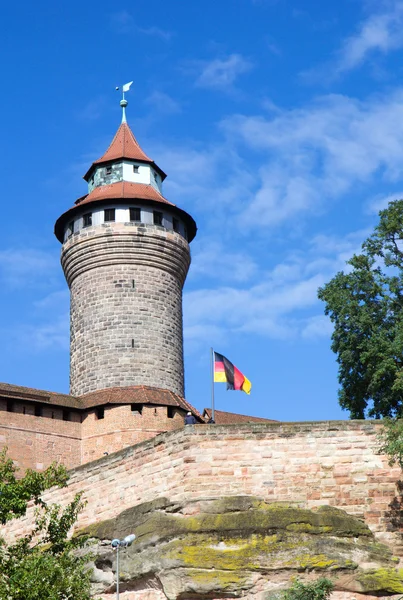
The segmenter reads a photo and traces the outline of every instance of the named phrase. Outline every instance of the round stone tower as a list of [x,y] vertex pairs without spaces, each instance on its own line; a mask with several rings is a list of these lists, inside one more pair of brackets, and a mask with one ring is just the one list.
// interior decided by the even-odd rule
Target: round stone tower
[[103,389],[144,385],[167,390],[184,397],[183,336],[182,317],[182,290],[190,263],[189,242],[196,236],[196,224],[191,216],[164,198],[161,185],[167,175],[141,149],[126,121],[125,108],[127,102],[122,100],[123,120],[106,153],[93,163],[83,178],[88,182],[88,193],[58,219],[55,226],[55,233],[62,245],[61,261],[71,294],[70,394],[81,395]]

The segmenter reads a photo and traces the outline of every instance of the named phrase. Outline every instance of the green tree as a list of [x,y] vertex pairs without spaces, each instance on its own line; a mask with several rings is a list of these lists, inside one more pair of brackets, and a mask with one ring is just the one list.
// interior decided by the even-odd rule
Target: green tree
[[348,271],[337,273],[333,279],[318,291],[318,297],[326,303],[325,312],[333,321],[332,349],[337,355],[339,366],[339,402],[341,407],[349,411],[351,418],[373,417],[377,418],[400,415],[403,407],[403,199],[389,203],[388,208],[380,212],[380,220],[373,233],[362,245],[362,252],[348,260]]
[[90,571],[87,566],[91,557],[84,538],[75,538],[69,539],[68,534],[84,505],[80,494],[76,495],[72,502],[62,509],[57,505],[48,505],[41,498],[41,492],[54,485],[66,486],[67,474],[64,467],[53,465],[41,474],[28,470],[23,478],[17,479],[15,466],[4,450],[0,455],[0,519],[3,524],[12,519],[24,515],[29,501],[33,501],[37,505],[32,531],[8,546],[0,537],[0,600],[90,600]]
[[327,600],[329,597],[334,587],[332,582],[325,578],[321,578],[309,584],[303,584],[298,580],[294,581],[290,589],[283,593],[283,600]]

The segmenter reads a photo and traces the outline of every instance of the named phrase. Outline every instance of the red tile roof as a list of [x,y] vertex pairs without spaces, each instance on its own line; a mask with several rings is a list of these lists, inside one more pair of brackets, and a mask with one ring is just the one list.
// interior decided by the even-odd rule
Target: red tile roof
[[79,397],[85,408],[96,406],[103,404],[150,404],[179,407],[186,411],[190,411],[202,421],[204,421],[202,415],[182,397],[168,390],[146,386],[131,386],[120,388],[109,388],[89,393]]
[[84,176],[84,179],[88,180],[90,174],[94,167],[97,165],[121,159],[137,160],[143,162],[151,163],[160,173],[163,179],[165,179],[166,175],[154,162],[153,160],[146,155],[139,145],[135,137],[128,124],[124,121],[119,127],[109,147],[102,157],[93,162],[90,168]]
[[120,125],[109,147],[102,157],[96,160],[93,164],[103,163],[121,158],[125,158],[149,162],[153,162],[144,152],[140,147],[135,137],[127,123],[125,122]]
[[[239,424],[243,423],[268,422],[277,422],[279,421],[264,418],[251,416],[228,412],[215,410],[215,424]],[[203,412],[203,417],[209,419],[212,413],[211,408],[205,408]]]
[[59,406],[81,410],[87,409],[106,404],[148,404],[168,406],[176,406],[186,411],[190,411],[202,422],[204,422],[202,415],[182,397],[168,390],[146,386],[135,386],[120,388],[113,388],[105,389],[79,396],[74,396],[4,383],[0,383],[0,398],[14,399],[17,400],[39,402]]
[[153,186],[147,184],[135,183],[124,181],[111,184],[95,187],[89,194],[78,199],[75,204],[80,206],[97,200],[118,199],[141,199],[158,201],[171,206],[176,206],[161,195]]
[[79,398],[65,394],[61,394],[33,388],[14,385],[0,382],[0,398],[23,400],[45,403],[54,405],[79,409],[84,407],[83,406]]

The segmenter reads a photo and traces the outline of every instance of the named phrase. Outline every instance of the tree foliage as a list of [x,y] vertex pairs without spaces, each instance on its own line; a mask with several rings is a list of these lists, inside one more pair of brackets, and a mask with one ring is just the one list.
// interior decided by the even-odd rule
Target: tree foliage
[[22,479],[16,479],[16,467],[3,450],[0,454],[0,517],[3,524],[26,513],[28,502],[32,501],[37,505],[32,531],[9,546],[0,537],[0,600],[90,600],[90,571],[87,566],[90,558],[85,538],[69,538],[68,534],[84,504],[79,493],[63,510],[59,505],[47,505],[40,496],[44,490],[54,485],[64,486],[67,481],[67,474],[64,467],[53,465],[43,473],[28,471]]
[[389,458],[389,465],[392,466],[396,464],[403,470],[403,419],[397,419],[385,418],[383,421],[383,426],[378,436],[379,446],[378,453],[387,455]]
[[403,199],[389,203],[388,208],[380,212],[380,220],[373,233],[363,244],[361,253],[353,256],[347,263],[349,269],[338,274],[318,292],[318,297],[326,303],[325,312],[333,321],[332,349],[337,355],[339,366],[339,404],[350,413],[351,418],[379,417],[392,417],[400,414],[403,406]]
[[329,597],[334,587],[332,582],[325,578],[321,578],[309,584],[304,584],[298,580],[295,580],[290,588],[283,593],[282,600],[327,600]]

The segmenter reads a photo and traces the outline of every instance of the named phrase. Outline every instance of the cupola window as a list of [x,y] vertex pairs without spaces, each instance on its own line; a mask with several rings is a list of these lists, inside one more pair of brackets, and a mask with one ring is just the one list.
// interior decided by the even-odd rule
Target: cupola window
[[141,220],[141,212],[140,208],[132,208],[132,207],[128,210],[130,210],[130,221],[133,222],[140,222]]
[[108,175],[112,174],[112,166],[107,166],[105,170],[105,174]]
[[133,165],[133,172],[137,174],[139,173],[139,166],[135,165]]
[[87,213],[83,215],[83,227],[87,227],[92,225],[92,213]]
[[163,213],[158,211],[153,211],[153,221],[154,225],[162,225],[163,219]]
[[174,218],[173,219],[173,230],[178,233],[179,233],[180,229],[179,231],[179,223],[178,219]]
[[115,220],[115,209],[105,209],[104,212],[104,222],[114,222]]
[[71,221],[68,225],[68,236],[71,237],[69,236],[73,235],[74,231],[74,221]]

